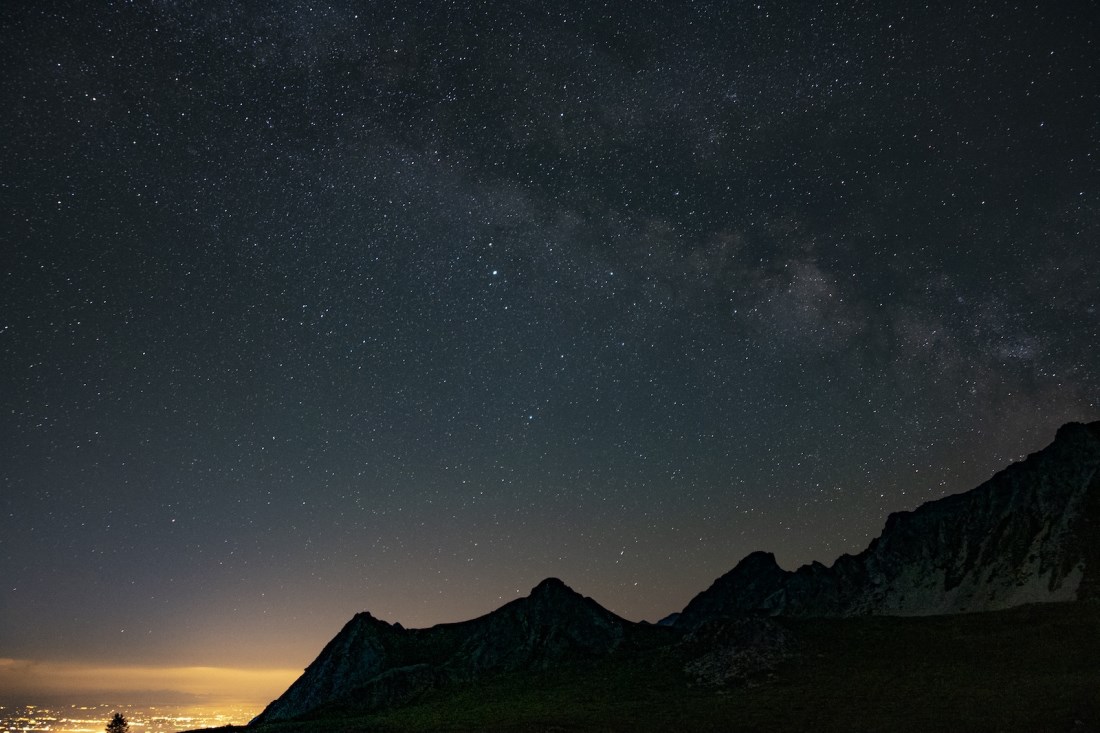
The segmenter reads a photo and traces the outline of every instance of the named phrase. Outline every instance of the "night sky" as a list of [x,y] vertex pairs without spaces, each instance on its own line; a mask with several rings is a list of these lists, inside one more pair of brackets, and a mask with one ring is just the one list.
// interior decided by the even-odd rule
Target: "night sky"
[[0,656],[8,666],[30,661],[301,669],[356,611],[415,627],[481,615],[554,575],[626,618],[654,620],[679,608],[751,550],[773,550],[785,568],[861,550],[890,513],[975,486],[1004,465],[1046,445],[1064,421],[1100,419],[1100,100],[1100,11],[1095,3],[759,3],[146,2],[4,2],[0,14]]

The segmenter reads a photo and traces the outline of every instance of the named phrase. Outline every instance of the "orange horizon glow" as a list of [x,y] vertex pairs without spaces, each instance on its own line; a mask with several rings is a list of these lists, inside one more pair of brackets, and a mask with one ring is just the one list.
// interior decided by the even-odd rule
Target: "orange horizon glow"
[[0,687],[6,698],[23,698],[29,701],[40,697],[65,695],[75,700],[84,694],[101,696],[115,694],[130,696],[140,693],[158,694],[171,693],[195,697],[195,701],[230,703],[262,707],[280,695],[302,673],[301,669],[273,668],[241,668],[190,666],[183,667],[130,665],[107,665],[72,662],[41,661],[29,659],[0,658]]

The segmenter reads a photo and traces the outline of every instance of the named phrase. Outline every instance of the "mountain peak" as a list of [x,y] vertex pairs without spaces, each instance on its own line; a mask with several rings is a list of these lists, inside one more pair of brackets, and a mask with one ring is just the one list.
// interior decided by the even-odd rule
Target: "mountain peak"
[[567,592],[571,594],[576,594],[576,592],[561,580],[555,577],[548,577],[536,585],[532,590],[530,596],[537,596],[551,594],[559,594],[563,592]]
[[791,573],[782,569],[778,564],[774,554],[770,552],[756,551],[746,556],[730,571],[716,580],[711,587],[694,598],[675,621],[673,625],[683,628],[693,628],[709,618],[722,615],[735,615],[754,614],[767,607],[769,598],[783,587]]
[[1084,436],[1087,438],[1100,439],[1100,421],[1085,423],[1075,421],[1071,421],[1058,428],[1056,435],[1055,442],[1059,442],[1069,440],[1078,435]]
[[400,623],[391,623],[383,620],[375,616],[368,611],[362,611],[354,615],[352,622],[368,627],[404,630]]
[[767,571],[780,567],[773,552],[755,551],[744,557],[735,567],[734,571],[751,572]]
[[573,589],[561,580],[554,577],[549,577],[537,584],[531,591],[529,595],[516,601],[520,607],[526,608],[528,613],[538,613],[554,615],[566,612],[566,609],[589,609],[582,612],[588,614],[591,605],[598,605]]

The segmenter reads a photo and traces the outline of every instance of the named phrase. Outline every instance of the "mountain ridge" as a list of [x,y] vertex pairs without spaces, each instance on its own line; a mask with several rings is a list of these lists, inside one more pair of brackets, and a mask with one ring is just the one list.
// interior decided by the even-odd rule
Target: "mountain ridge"
[[624,645],[631,646],[642,636],[675,632],[623,619],[554,577],[537,583],[528,596],[514,600],[485,615],[473,619],[418,629],[409,629],[377,619],[368,612],[357,613],[328,644],[285,693],[267,706],[249,725],[257,725],[330,712],[371,712],[408,702],[430,691],[508,672],[544,670],[564,662],[575,663],[607,657]]
[[1000,471],[974,489],[927,502],[912,510],[889,514],[882,532],[861,553],[841,555],[830,567],[815,561],[792,571],[782,569],[771,552],[753,551],[681,610],[652,625],[625,620],[556,578],[543,579],[529,594],[475,619],[414,630],[379,620],[367,612],[355,614],[290,687],[249,724],[352,714],[369,714],[410,703],[429,692],[514,673],[540,672],[663,645],[680,648],[679,659],[703,638],[710,650],[687,665],[711,678],[732,679],[770,667],[788,652],[785,634],[762,616],[821,617],[933,615],[1004,609],[1030,603],[1100,599],[1100,421],[1062,425],[1051,444]]
[[750,613],[808,616],[842,616],[868,614],[925,615],[1008,608],[1030,602],[1064,601],[1097,597],[1100,586],[1100,561],[1093,538],[1100,536],[1100,422],[1063,424],[1050,445],[1003,469],[975,488],[924,503],[912,510],[890,513],[881,532],[861,553],[841,555],[830,567],[815,561],[790,572],[779,567],[772,552],[753,552],[688,603],[674,624],[680,628],[691,628],[709,618]]

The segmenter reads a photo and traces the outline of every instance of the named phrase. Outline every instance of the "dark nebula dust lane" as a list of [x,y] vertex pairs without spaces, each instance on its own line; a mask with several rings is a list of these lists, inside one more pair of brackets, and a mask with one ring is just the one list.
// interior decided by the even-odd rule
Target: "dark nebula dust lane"
[[771,551],[785,569],[863,549],[890,513],[975,486],[1008,463],[1047,444],[1060,424],[1100,418],[1100,299],[1097,52],[1100,13],[1087,3],[791,6],[785,3],[567,3],[8,3],[0,14],[0,658],[85,662],[114,654],[148,663],[302,667],[355,611],[414,627],[480,615],[555,575],[626,619],[662,618],[754,550]]

